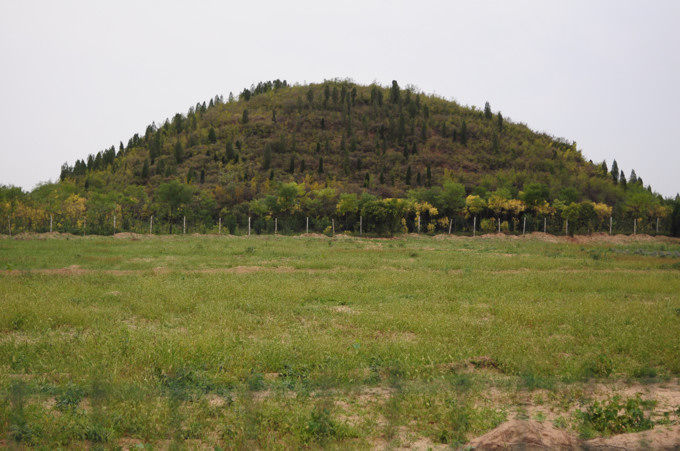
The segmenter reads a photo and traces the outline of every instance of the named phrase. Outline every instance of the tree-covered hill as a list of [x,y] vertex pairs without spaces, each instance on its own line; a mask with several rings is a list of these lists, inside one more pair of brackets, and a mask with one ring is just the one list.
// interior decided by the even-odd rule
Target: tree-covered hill
[[87,215],[119,210],[137,218],[153,214],[176,217],[180,211],[208,224],[223,216],[294,216],[331,217],[344,209],[359,214],[369,201],[387,203],[379,199],[405,199],[394,214],[391,229],[399,228],[399,218],[418,216],[420,209],[434,207],[438,217],[481,215],[510,222],[523,214],[561,216],[572,204],[574,221],[598,221],[611,214],[650,218],[667,215],[670,205],[632,173],[628,179],[616,164],[588,162],[574,143],[530,130],[525,124],[512,122],[486,104],[484,109],[463,106],[449,100],[400,87],[395,80],[390,87],[360,85],[344,80],[329,80],[319,84],[291,85],[278,79],[244,89],[236,98],[219,96],[198,104],[160,124],[152,124],[127,142],[62,166],[59,184],[39,186],[24,203],[44,212],[61,213],[79,201]]

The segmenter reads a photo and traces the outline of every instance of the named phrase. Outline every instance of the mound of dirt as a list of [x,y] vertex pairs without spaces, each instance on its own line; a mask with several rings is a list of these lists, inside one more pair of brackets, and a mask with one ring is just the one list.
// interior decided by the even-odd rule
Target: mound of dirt
[[513,420],[502,424],[488,433],[469,442],[466,446],[473,449],[546,449],[582,449],[582,443],[575,437],[562,430],[556,428],[549,424],[532,421]]
[[128,232],[120,232],[115,234],[114,233],[113,238],[118,239],[124,239],[139,240],[139,239],[148,237],[150,235],[144,235],[136,233]]

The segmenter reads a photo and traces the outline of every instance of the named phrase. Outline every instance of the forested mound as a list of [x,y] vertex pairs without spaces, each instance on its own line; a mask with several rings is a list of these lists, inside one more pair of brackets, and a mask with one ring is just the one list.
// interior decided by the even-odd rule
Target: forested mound
[[458,219],[461,230],[470,227],[468,219],[478,216],[482,230],[516,230],[521,217],[527,216],[539,231],[542,217],[550,218],[555,225],[570,219],[573,232],[605,229],[611,216],[630,229],[636,218],[641,231],[655,231],[658,217],[663,231],[670,231],[672,202],[661,197],[632,172],[627,178],[614,160],[611,166],[586,160],[574,142],[531,131],[526,125],[509,120],[486,104],[484,108],[469,107],[392,82],[390,87],[359,85],[346,80],[329,80],[319,84],[293,85],[279,79],[245,88],[237,97],[230,93],[226,101],[221,94],[159,124],[152,123],[141,133],[120,144],[62,166],[59,183],[41,185],[29,194],[6,186],[2,191],[3,207],[17,230],[45,230],[49,215],[62,231],[85,229],[98,233],[112,233],[114,215],[119,217],[117,228],[132,230],[153,215],[160,221],[177,222],[184,215],[193,227],[211,228],[222,218],[231,230],[240,226],[250,216],[262,228],[273,217],[279,218],[283,227],[300,230],[303,218],[311,217],[316,228],[325,228],[332,218],[343,228],[355,228],[358,216],[368,217],[367,228],[381,234],[415,230],[419,221],[426,231],[446,230],[450,220]]

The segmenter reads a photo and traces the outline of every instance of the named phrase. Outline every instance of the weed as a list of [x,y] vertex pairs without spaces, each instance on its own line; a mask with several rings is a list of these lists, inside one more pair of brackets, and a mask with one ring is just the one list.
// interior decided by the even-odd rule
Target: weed
[[643,401],[639,396],[630,398],[623,402],[619,396],[615,396],[606,401],[594,401],[586,410],[581,412],[582,428],[582,434],[587,436],[592,431],[607,435],[641,431],[651,429],[654,423],[643,411],[644,405]]
[[68,385],[63,392],[56,396],[55,403],[55,407],[59,410],[63,412],[69,410],[75,409],[80,403],[84,396],[84,391],[80,388],[76,386],[72,385]]

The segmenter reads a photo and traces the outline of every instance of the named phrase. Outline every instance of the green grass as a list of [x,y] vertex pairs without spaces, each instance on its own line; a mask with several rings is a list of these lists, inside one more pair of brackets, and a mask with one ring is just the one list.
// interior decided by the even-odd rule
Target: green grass
[[[517,393],[547,392],[553,406],[560,406],[565,419],[578,403],[589,401],[586,389],[593,379],[653,383],[676,378],[680,372],[680,276],[677,243],[634,243],[626,245],[550,243],[528,239],[443,239],[414,237],[378,240],[269,237],[241,238],[213,237],[156,237],[140,239],[90,238],[0,241],[0,441],[49,446],[81,444],[180,443],[228,447],[399,445],[421,438],[433,443],[461,444],[515,415]],[[76,265],[78,269],[49,271]]]

